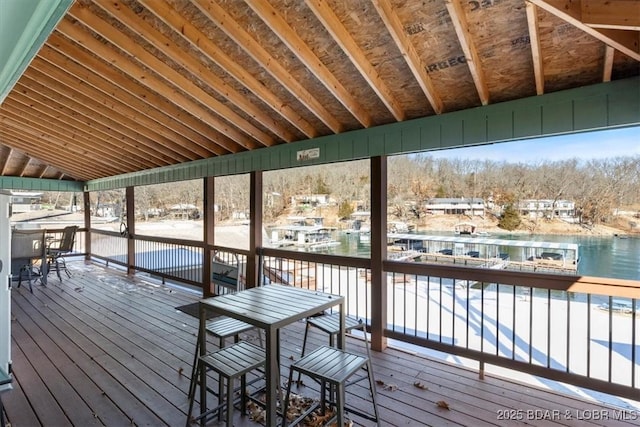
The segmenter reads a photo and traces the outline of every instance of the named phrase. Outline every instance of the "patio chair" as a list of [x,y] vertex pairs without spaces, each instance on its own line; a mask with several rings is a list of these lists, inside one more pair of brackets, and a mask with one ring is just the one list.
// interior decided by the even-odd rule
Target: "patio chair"
[[45,230],[28,230],[14,229],[11,234],[11,254],[12,264],[17,271],[18,277],[18,289],[21,285],[23,275],[26,273],[28,279],[30,292],[33,293],[32,280],[39,278],[42,284],[46,286],[46,261],[45,238]]
[[60,281],[62,282],[62,279],[60,271],[63,269],[69,278],[72,276],[67,268],[64,256],[72,252],[78,227],[79,226],[68,226],[64,228],[61,239],[50,241],[47,248],[48,268],[48,272],[55,270]]
[[[219,349],[198,358],[196,375],[200,374],[203,370],[207,371],[211,370],[219,374],[219,386],[224,389],[226,380],[226,393],[218,393],[218,406],[206,411],[192,421],[202,420],[217,411],[220,417],[226,409],[226,427],[233,427],[234,394],[234,383],[237,378],[241,379],[240,394],[242,415],[246,414],[246,406],[248,397],[246,374],[254,370],[265,367],[266,360],[264,350],[257,346],[246,341],[240,341],[230,346]],[[192,422],[191,416],[195,397],[195,386],[189,392],[189,407],[187,417],[187,426]]]
[[[328,346],[323,346],[293,363],[290,367],[286,396],[284,400],[282,426],[294,426],[298,424],[319,408],[323,416],[328,404],[335,406],[335,415],[323,425],[330,425],[335,420],[338,426],[343,426],[345,422],[345,398],[347,382],[355,373],[364,368],[368,374],[370,393],[372,398],[373,414],[364,413],[349,407],[348,411],[359,416],[375,422],[380,425],[376,399],[376,391],[371,362],[368,357],[358,355]],[[308,376],[321,384],[320,391],[320,401],[312,405],[295,419],[288,424],[287,416],[294,372]]]
[[[305,356],[308,334],[311,327],[315,327],[321,331],[328,334],[329,338],[329,346],[334,347],[335,337],[340,333],[340,313],[336,312],[329,314],[324,314],[317,316],[307,318],[301,353],[301,357]],[[366,349],[367,357],[371,359],[369,344],[366,329],[366,325],[361,319],[357,319],[351,316],[345,316],[345,333],[350,333],[355,330],[362,330],[364,337],[364,344]],[[356,380],[359,381],[365,377],[362,377]],[[300,373],[297,380],[300,381]]]

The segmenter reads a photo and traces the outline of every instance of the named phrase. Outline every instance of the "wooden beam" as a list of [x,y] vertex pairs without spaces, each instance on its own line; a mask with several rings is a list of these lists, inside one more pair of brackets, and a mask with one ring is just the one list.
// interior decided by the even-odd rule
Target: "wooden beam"
[[36,74],[37,81],[45,84],[46,86],[60,88],[72,98],[84,104],[86,109],[91,110],[96,116],[103,115],[121,126],[126,127],[143,135],[149,139],[151,148],[182,161],[195,160],[209,153],[201,147],[193,143],[182,136],[135,110],[115,96],[100,91],[76,77],[48,62],[35,58],[31,64],[31,70],[37,70],[40,76],[30,70],[30,74]]
[[29,96],[41,95],[53,100],[69,109],[71,116],[83,116],[92,123],[99,123],[106,127],[105,131],[114,135],[125,136],[131,146],[145,147],[143,151],[148,155],[157,158],[164,164],[172,164],[178,162],[185,161],[187,157],[166,147],[157,144],[154,140],[154,134],[141,127],[137,127],[134,120],[126,120],[117,116],[111,117],[103,114],[101,105],[82,95],[76,95],[67,91],[53,79],[34,69],[30,69],[29,75],[23,75],[21,81],[23,85],[23,94],[30,94]]
[[[105,114],[109,114],[109,110],[114,110],[136,120],[140,120],[140,124],[152,129],[170,141],[169,147],[173,146],[186,156],[194,158],[207,158],[214,154],[218,155],[228,152],[212,144],[210,139],[184,125],[175,118],[161,111],[156,107],[111,82],[92,70],[79,65],[79,57],[72,60],[61,52],[54,49],[49,45],[45,45],[39,53],[37,59],[48,63],[48,70],[66,80],[75,79],[81,83],[77,85],[77,90],[82,90],[85,94],[93,92],[92,96],[105,101]],[[41,69],[45,69],[46,65],[40,65]],[[96,63],[94,59],[87,63]],[[179,147],[175,147],[175,143],[179,143]],[[112,70],[110,66],[104,67]],[[155,140],[160,143],[160,139]]]
[[608,45],[636,60],[640,62],[640,32],[625,31],[621,30],[601,29],[594,28],[582,22],[580,5],[576,1],[562,0],[527,0],[550,13],[571,24]]
[[530,41],[536,88],[536,94],[540,95],[544,94],[544,73],[541,48],[539,35],[538,18],[537,7],[533,4],[529,2],[525,2],[526,8],[526,12]]
[[26,158],[22,165],[21,166],[19,171],[18,172],[18,176],[20,177],[24,177],[26,171],[32,160],[32,158],[30,157],[26,157]]
[[198,50],[211,61],[217,64],[239,83],[248,89],[258,98],[308,137],[312,138],[318,136],[317,130],[290,105],[268,89],[262,83],[228,55],[218,46],[188,20],[177,12],[170,4],[153,0],[140,0],[138,1],[159,19],[174,30],[176,34],[182,37],[191,44],[193,48]]
[[[120,92],[118,97],[154,119],[164,122],[183,135],[197,142],[201,141],[200,137],[206,138],[206,142],[202,142],[202,146],[215,155],[227,154],[231,152],[223,146],[236,146],[233,141],[215,129],[178,106],[167,98],[136,81],[132,78],[123,78],[127,71],[118,69],[105,62],[98,66],[102,61],[61,34],[57,32],[50,36],[47,42],[47,47],[66,57],[61,65],[68,71],[76,76],[89,82],[102,81],[111,85],[130,95],[129,97]],[[87,49],[95,48],[102,52],[110,51],[115,58],[119,55],[111,48],[99,43],[94,42]],[[38,55],[47,60],[52,58],[44,48]],[[81,65],[74,67],[75,63],[80,64],[93,64],[91,69]],[[220,145],[215,141],[226,141]],[[129,71],[133,71],[133,67],[128,67]],[[121,62],[125,63],[124,56]]]
[[47,139],[21,128],[18,124],[8,122],[4,116],[0,115],[0,135],[8,141],[12,146],[21,151],[26,155],[40,160],[44,163],[46,158],[46,163],[52,165],[57,169],[76,179],[83,181],[99,178],[101,176],[111,176],[109,172],[97,167],[84,167],[82,163],[66,158],[62,154],[54,153],[50,154],[50,150],[43,144]]
[[259,16],[290,50],[314,75],[337,100],[366,128],[372,126],[372,120],[369,114],[355,98],[322,62],[296,32],[289,25],[277,10],[270,5],[268,1],[262,0],[257,1],[247,0],[249,7]]
[[640,1],[634,0],[609,0],[605,1],[599,0],[581,0],[581,21],[585,24],[593,28],[602,28],[623,30],[636,31],[640,31]]
[[375,68],[367,58],[349,32],[344,26],[325,0],[306,0],[307,5],[341,48],[383,103],[398,121],[404,121],[407,117],[395,97],[384,81],[378,74]]
[[46,173],[50,168],[50,166],[45,164],[46,165],[42,165],[42,167],[41,171],[38,175],[38,176],[40,179],[44,178],[44,177]]
[[7,167],[9,163],[10,158],[13,154],[13,150],[12,148],[7,146],[3,146],[1,149],[3,154],[0,158],[0,176],[5,176],[7,173]]
[[611,46],[605,46],[605,54],[603,68],[603,82],[610,82],[611,80],[612,73],[614,61],[615,51]]
[[372,0],[372,2],[398,48],[404,57],[414,77],[420,86],[436,114],[442,114],[444,106],[441,99],[437,93],[423,63],[414,47],[406,36],[403,29],[403,25],[393,8],[389,0]]
[[459,0],[446,0],[445,4],[450,16],[460,44],[466,58],[466,62],[468,66],[478,93],[482,105],[488,105],[489,101],[489,93],[478,53],[470,33],[470,29],[466,17]]
[[153,163],[140,159],[124,150],[117,150],[103,140],[80,129],[74,129],[71,135],[68,128],[75,119],[69,118],[63,116],[59,119],[43,113],[39,110],[47,107],[33,102],[25,102],[29,100],[11,96],[12,99],[6,101],[7,106],[12,108],[4,112],[5,116],[21,122],[33,129],[44,133],[60,141],[68,141],[68,143],[60,148],[67,148],[69,156],[77,155],[85,159],[95,158],[98,163],[105,162],[109,164],[120,165],[132,170],[142,169],[154,167]]
[[84,156],[70,155],[65,152],[64,142],[31,128],[23,123],[5,115],[0,115],[0,123],[4,129],[0,129],[5,137],[10,138],[12,146],[18,148],[26,155],[35,158],[41,162],[49,164],[75,177],[79,176],[82,181],[84,177],[91,176],[99,176],[99,174],[111,174],[107,176],[119,173],[115,167],[98,163],[88,165]]
[[[114,2],[110,0],[93,0],[95,4],[131,31],[136,33],[150,44],[176,63],[195,78],[199,79],[241,111],[245,113],[286,142],[293,142],[293,137],[292,133],[266,113],[264,108],[254,104],[244,95],[238,92],[210,69],[208,64],[203,63],[200,59],[195,58],[181,48],[170,38],[162,33],[121,2]],[[254,126],[249,121],[241,122],[237,120],[240,116],[234,117],[230,116],[226,119],[267,146],[273,145],[277,142],[271,136]],[[247,127],[248,123],[252,127]]]
[[265,70],[271,75],[300,102],[314,114],[331,130],[335,133],[342,133],[343,127],[333,115],[311,94],[304,88],[303,84],[293,76],[273,57],[220,6],[213,0],[193,0],[194,5],[229,37]]
[[[256,141],[229,123],[217,112],[219,107],[222,111],[230,110],[214,98],[209,95],[191,81],[145,50],[133,40],[118,32],[106,22],[92,14],[89,10],[76,3],[67,14],[74,18],[91,30],[108,40],[115,46],[131,55],[150,69],[153,73],[143,69],[128,58],[107,56],[101,58],[115,65],[114,61],[122,60],[117,66],[121,68],[135,68],[139,74],[133,73],[129,75],[161,94],[195,116],[207,121],[210,125],[222,133],[227,135],[237,144],[247,149],[258,148]],[[104,44],[98,41],[93,35],[79,29],[78,24],[71,24],[65,18],[56,29],[80,44],[101,44],[104,51]],[[233,152],[242,151],[236,147],[226,147]],[[101,57],[95,50],[95,54]]]

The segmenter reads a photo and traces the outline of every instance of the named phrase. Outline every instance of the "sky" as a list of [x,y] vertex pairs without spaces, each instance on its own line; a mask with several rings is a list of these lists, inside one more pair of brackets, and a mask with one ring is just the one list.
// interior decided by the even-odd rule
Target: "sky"
[[640,127],[627,128],[540,138],[523,141],[510,142],[448,150],[431,151],[427,154],[434,158],[444,158],[448,159],[461,158],[472,160],[482,160],[505,161],[511,163],[528,163],[544,161],[558,161],[576,158],[582,160],[586,160],[640,155]]

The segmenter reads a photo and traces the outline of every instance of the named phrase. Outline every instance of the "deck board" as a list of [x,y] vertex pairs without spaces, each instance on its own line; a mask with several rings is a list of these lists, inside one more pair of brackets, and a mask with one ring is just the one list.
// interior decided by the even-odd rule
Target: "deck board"
[[[126,425],[167,426],[185,425],[187,406],[187,395],[197,331],[198,320],[174,307],[198,301],[198,295],[136,277],[132,279],[117,270],[93,264],[69,263],[74,276],[61,283],[53,277],[47,287],[35,286],[33,295],[24,287],[12,291],[12,354],[14,374],[13,390],[1,395],[10,426],[122,426]],[[605,407],[586,400],[488,375],[480,381],[476,371],[394,349],[372,353],[382,425],[485,426],[506,425],[639,426],[640,420],[590,422],[583,420],[526,420],[505,422],[497,419],[497,412],[504,409],[531,410],[593,411]],[[301,322],[285,329],[282,334],[282,374],[285,381],[290,363],[299,357],[304,328]],[[366,380],[349,388],[348,404],[367,412],[371,410]],[[308,348],[326,344],[326,335],[316,331],[310,334]],[[314,383],[292,390],[315,398],[318,386]],[[364,352],[363,341],[349,337],[348,348]],[[236,426],[259,425],[236,413]],[[368,426],[374,423],[351,416],[355,424]],[[437,401],[446,401],[452,409],[448,410],[437,407]],[[255,334],[249,333],[244,337],[257,342]],[[428,389],[416,388],[415,382],[423,383]],[[383,385],[394,385],[398,389],[385,389]]]

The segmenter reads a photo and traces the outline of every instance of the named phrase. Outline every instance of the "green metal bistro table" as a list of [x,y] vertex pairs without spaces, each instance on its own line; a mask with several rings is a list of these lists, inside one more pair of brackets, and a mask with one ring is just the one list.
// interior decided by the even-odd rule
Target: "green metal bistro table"
[[[337,346],[343,350],[345,343],[345,300],[343,296],[336,295],[288,286],[271,284],[266,286],[253,288],[235,293],[200,300],[200,332],[200,355],[206,354],[206,335],[204,331],[208,311],[238,319],[253,325],[265,331],[266,355],[266,426],[275,426],[277,422],[277,404],[279,385],[279,333],[280,329],[295,322],[335,306],[339,306],[340,318],[340,330]],[[206,393],[206,375],[202,374],[200,379],[201,391]],[[201,399],[201,412],[206,410],[206,399]]]

